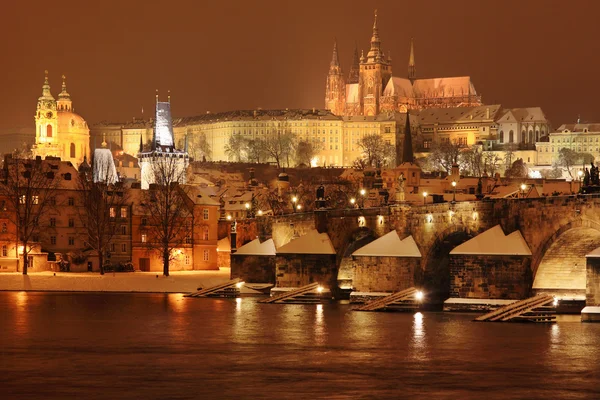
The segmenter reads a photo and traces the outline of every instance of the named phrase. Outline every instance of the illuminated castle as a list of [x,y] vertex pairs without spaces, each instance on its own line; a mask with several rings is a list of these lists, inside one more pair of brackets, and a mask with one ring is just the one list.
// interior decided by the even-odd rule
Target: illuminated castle
[[411,44],[407,78],[392,76],[392,62],[390,52],[386,55],[382,49],[377,26],[377,12],[375,12],[375,19],[369,50],[366,57],[363,52],[359,58],[357,49],[346,81],[338,57],[337,43],[334,43],[333,53],[326,84],[325,108],[337,115],[350,116],[362,115],[373,116],[388,111],[398,111],[404,113],[409,109],[477,106],[483,104],[468,76],[445,78],[417,79],[413,41]]
[[174,145],[174,139],[170,103],[170,94],[167,102],[159,102],[158,93],[156,94],[156,115],[152,143],[150,151],[143,151],[142,141],[140,139],[140,151],[138,155],[138,160],[141,171],[141,189],[148,189],[150,184],[155,183],[160,179],[155,176],[160,169],[164,175],[165,171],[171,176],[167,177],[170,181],[177,181],[182,184],[185,183],[185,171],[189,163],[189,157],[187,151],[183,150],[177,150]]
[[75,113],[70,96],[66,89],[65,75],[63,77],[62,90],[58,97],[58,101],[52,96],[48,79],[48,71],[45,71],[45,79],[42,89],[42,95],[38,100],[35,117],[36,129],[35,143],[32,148],[32,155],[44,158],[48,156],[59,157],[63,160],[72,162],[76,167],[80,165],[86,157],[89,158],[89,129],[85,120],[79,115]]

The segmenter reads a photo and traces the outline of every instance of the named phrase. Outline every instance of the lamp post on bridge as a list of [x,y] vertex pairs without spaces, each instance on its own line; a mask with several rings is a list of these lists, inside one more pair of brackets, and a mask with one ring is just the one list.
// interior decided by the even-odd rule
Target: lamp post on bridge
[[452,204],[454,204],[456,202],[455,197],[457,183],[454,179],[451,184],[452,184],[453,190],[453,197]]
[[426,205],[426,201],[428,194],[427,192],[423,192],[423,204]]
[[580,169],[577,173],[579,182],[579,192],[583,191],[582,190],[582,178],[584,174],[585,173],[581,170]]

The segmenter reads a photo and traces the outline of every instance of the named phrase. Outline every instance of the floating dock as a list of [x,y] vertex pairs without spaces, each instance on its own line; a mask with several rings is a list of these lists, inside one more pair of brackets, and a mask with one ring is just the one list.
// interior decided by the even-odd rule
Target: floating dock
[[482,322],[523,322],[546,323],[552,323],[556,322],[556,301],[554,297],[549,295],[539,295],[510,304],[478,317],[473,321]]

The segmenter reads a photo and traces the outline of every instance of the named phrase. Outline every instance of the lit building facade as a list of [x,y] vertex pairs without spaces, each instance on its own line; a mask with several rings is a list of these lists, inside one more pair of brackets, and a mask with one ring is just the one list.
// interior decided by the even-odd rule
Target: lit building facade
[[88,125],[82,117],[74,112],[73,103],[69,94],[66,89],[66,81],[63,75],[62,90],[56,101],[51,93],[47,70],[42,90],[42,95],[38,100],[35,118],[35,143],[32,147],[32,155],[44,158],[48,156],[59,157],[64,161],[70,161],[73,165],[78,166],[83,162],[84,158],[89,158],[90,154],[89,146],[90,138]]
[[590,153],[596,160],[600,159],[600,124],[578,124],[562,124],[555,132],[551,132],[547,137],[542,138],[542,141],[536,143],[536,148],[539,165],[551,165],[559,161],[559,153],[562,148],[566,148],[581,153]]

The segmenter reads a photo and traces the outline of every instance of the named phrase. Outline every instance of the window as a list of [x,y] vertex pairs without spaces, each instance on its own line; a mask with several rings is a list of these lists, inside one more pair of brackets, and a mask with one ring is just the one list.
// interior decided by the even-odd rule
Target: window
[[25,195],[21,195],[19,199],[19,204],[24,204],[26,203],[25,199],[26,201]]
[[208,220],[209,218],[209,209],[204,209],[203,212],[203,218],[204,220]]
[[121,214],[120,212],[121,218],[127,218],[127,209],[126,207],[122,207],[121,210]]
[[68,204],[69,206],[73,206],[74,204],[74,197],[69,197],[68,200]]
[[141,225],[147,225],[147,218],[141,218]]
[[71,247],[72,246],[75,244],[75,240],[74,237],[69,237],[68,239],[68,243]]
[[512,130],[509,133],[509,143],[513,143],[514,141],[514,134]]
[[50,239],[50,241],[52,245],[56,245],[56,236],[51,236]]
[[110,218],[115,218],[116,216],[116,211],[114,207],[110,207],[109,214]]
[[2,247],[2,255],[3,257],[7,257],[7,247],[8,246],[4,245]]
[[122,243],[121,246],[121,251],[124,253],[128,252],[127,251],[127,245],[124,243]]
[[185,264],[188,265],[190,264],[190,256],[186,254],[185,257]]
[[75,145],[76,144],[72,143],[70,145],[70,156],[71,158],[75,158],[76,157],[75,153],[76,155],[76,150]]
[[124,225],[122,225],[121,228],[121,233],[122,235],[126,235],[127,233],[127,227]]
[[115,253],[114,252],[116,251],[116,247],[115,243],[112,243],[111,246],[111,252]]
[[34,195],[33,197],[32,195],[32,204],[36,205],[39,204],[39,197],[38,195]]
[[143,233],[141,235],[141,241],[142,243],[146,243],[147,241],[147,234]]
[[504,143],[504,132],[502,131],[500,131],[499,138],[500,143]]
[[203,232],[203,240],[209,240],[209,229],[208,227],[204,227]]
[[6,233],[7,231],[7,226],[6,222],[2,222],[1,231],[2,233]]
[[50,218],[49,223],[51,227],[55,227],[56,225],[56,218]]
[[205,249],[204,251],[203,249],[203,261],[209,261],[209,250]]
[[185,237],[185,243],[188,244],[192,244],[192,237],[188,235],[188,236]]
[[74,220],[73,218],[69,218],[68,222],[68,226],[70,227],[74,227]]

